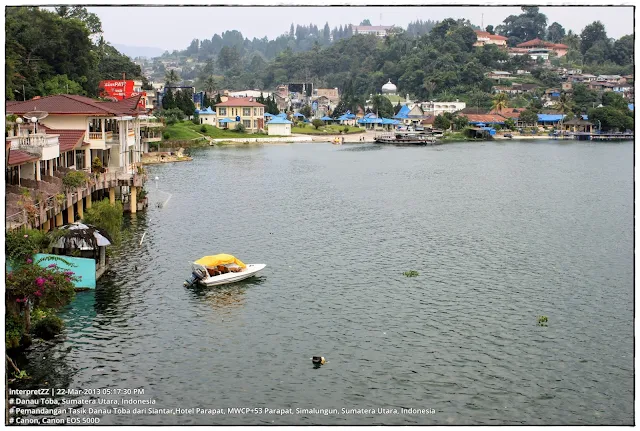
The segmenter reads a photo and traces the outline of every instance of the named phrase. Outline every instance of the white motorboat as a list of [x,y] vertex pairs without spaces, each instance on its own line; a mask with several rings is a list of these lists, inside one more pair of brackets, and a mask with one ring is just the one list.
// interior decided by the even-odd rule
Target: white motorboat
[[234,256],[227,254],[217,254],[219,255],[205,256],[192,263],[192,277],[184,282],[185,287],[189,287],[197,283],[204,286],[214,286],[232,283],[254,276],[260,271],[266,267],[266,264],[245,264]]

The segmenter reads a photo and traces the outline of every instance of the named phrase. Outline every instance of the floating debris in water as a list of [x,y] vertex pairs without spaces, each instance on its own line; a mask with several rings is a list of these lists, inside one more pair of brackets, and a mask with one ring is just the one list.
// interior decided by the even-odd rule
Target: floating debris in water
[[319,356],[316,356],[312,357],[312,362],[315,364],[324,365],[326,361],[324,357]]
[[539,316],[538,319],[538,326],[547,326],[548,320],[547,316]]
[[414,270],[410,271],[407,271],[402,274],[406,276],[407,277],[416,277],[420,274],[416,271],[412,271]]

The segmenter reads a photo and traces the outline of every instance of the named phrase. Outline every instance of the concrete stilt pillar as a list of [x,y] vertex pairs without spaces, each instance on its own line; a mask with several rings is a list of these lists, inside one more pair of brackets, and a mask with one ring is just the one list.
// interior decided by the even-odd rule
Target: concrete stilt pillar
[[45,233],[51,230],[51,221],[52,220],[48,219],[43,223],[42,228]]
[[77,210],[78,216],[81,220],[83,217],[83,199],[79,199],[77,202]]
[[92,207],[92,195],[90,192],[86,197],[86,208],[88,209]]
[[67,208],[67,223],[72,223],[75,221],[74,218],[74,209],[73,205],[72,205]]
[[111,205],[115,205],[115,187],[111,187],[109,190],[109,200]]
[[57,214],[56,215],[55,222],[55,226],[58,227],[62,226],[64,224],[63,219],[63,215],[62,211]]
[[137,211],[137,187],[133,186],[135,187],[131,187],[130,202],[130,207],[131,213],[136,213]]

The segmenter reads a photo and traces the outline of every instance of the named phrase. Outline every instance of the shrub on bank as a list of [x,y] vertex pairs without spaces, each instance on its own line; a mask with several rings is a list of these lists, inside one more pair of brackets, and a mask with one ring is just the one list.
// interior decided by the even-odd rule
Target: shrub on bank
[[111,205],[108,199],[104,199],[99,202],[95,202],[91,208],[85,210],[83,222],[105,230],[115,244],[118,244],[121,238],[121,234],[123,219],[123,206],[120,201],[116,201],[115,205]]
[[63,182],[63,186],[67,189],[74,189],[82,186],[87,182],[88,178],[85,172],[81,171],[71,171],[66,173],[62,180]]
[[34,335],[45,340],[49,340],[53,338],[57,335],[61,333],[64,326],[63,320],[54,314],[50,314],[45,317],[37,321],[34,325]]

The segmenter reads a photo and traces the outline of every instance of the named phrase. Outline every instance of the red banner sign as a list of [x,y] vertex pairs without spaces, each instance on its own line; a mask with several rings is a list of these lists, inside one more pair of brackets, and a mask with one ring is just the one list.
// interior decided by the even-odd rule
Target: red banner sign
[[134,92],[134,80],[108,80],[99,82],[99,96],[102,97],[112,98],[116,100],[121,100],[139,95],[142,95],[138,104],[139,107],[143,109],[146,108],[146,92]]

